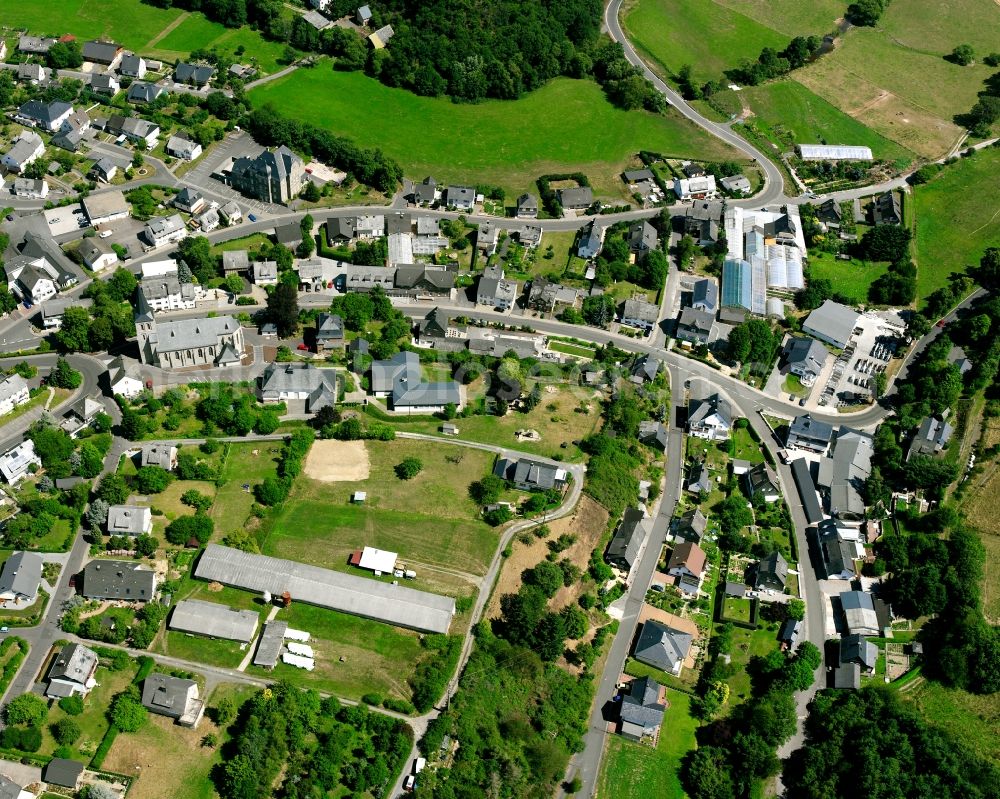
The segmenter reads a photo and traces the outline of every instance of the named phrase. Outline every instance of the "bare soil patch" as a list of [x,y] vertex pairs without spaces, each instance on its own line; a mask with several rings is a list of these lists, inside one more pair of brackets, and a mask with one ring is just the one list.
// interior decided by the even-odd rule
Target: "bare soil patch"
[[313,443],[304,465],[304,473],[307,477],[322,482],[354,482],[368,479],[370,472],[370,458],[364,441],[349,441],[321,440]]

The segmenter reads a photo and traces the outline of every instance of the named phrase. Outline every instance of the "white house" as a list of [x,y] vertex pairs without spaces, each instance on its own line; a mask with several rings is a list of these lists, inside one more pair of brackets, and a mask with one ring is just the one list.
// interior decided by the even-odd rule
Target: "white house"
[[690,434],[696,437],[708,440],[725,440],[729,438],[733,420],[732,409],[729,401],[716,393],[704,399],[692,399],[689,404],[688,425]]
[[95,237],[84,239],[77,251],[86,267],[95,272],[100,271],[119,262],[117,254],[100,239]]
[[11,147],[0,160],[5,167],[14,172],[20,172],[44,153],[45,145],[40,136],[32,131],[22,131],[13,142]]
[[180,214],[174,214],[168,217],[156,217],[150,220],[143,229],[143,235],[147,242],[154,247],[159,247],[178,242],[186,236],[186,229]]
[[38,199],[43,199],[48,195],[49,189],[49,185],[45,179],[16,178],[13,182],[12,189],[14,195],[21,198]]
[[151,534],[152,528],[151,508],[146,507],[127,505],[113,505],[108,509],[107,528],[108,534],[112,536],[127,536],[132,537]]
[[9,484],[15,484],[28,474],[31,466],[40,467],[42,463],[35,453],[34,443],[29,439],[0,455],[0,472]]
[[7,265],[7,275],[12,292],[22,301],[27,301],[32,304],[39,304],[56,295],[58,274],[57,270],[43,257],[20,257]]
[[165,148],[168,155],[186,160],[193,160],[199,157],[202,153],[202,147],[199,143],[192,140],[186,136],[181,134],[174,134],[168,140]]
[[109,384],[113,394],[131,399],[141,394],[144,389],[144,385],[139,368],[139,364],[134,361],[127,361],[119,357],[111,361],[108,365]]
[[30,397],[28,384],[23,377],[15,373],[0,381],[0,415],[6,414],[28,401]]
[[717,191],[714,175],[705,175],[700,177],[684,178],[675,178],[673,188],[679,200],[702,199],[715,195]]

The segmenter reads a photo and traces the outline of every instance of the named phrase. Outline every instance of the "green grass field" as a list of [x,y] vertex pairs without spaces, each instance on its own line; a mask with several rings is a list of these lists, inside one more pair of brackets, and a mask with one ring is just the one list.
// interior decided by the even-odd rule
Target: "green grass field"
[[686,795],[679,781],[678,773],[681,761],[686,752],[696,747],[695,731],[699,723],[689,715],[690,695],[667,689],[668,708],[665,714],[656,748],[632,742],[617,735],[609,736],[598,783],[597,799],[645,799],[656,796],[660,799],[683,799]]
[[900,692],[900,697],[913,703],[930,723],[945,730],[981,756],[1000,765],[1000,705],[990,696],[978,696],[961,690],[948,688],[930,680],[924,680],[912,689]]
[[72,34],[81,39],[104,37],[112,39],[129,48],[142,48],[183,12],[177,9],[162,9],[134,0],[46,0],[42,2],[25,2],[21,0],[0,0],[0,18],[8,28],[24,28],[35,34]]
[[771,140],[783,147],[787,147],[789,143],[823,143],[834,144],[847,143],[870,147],[875,158],[893,161],[898,160],[910,161],[914,154],[852,118],[798,82],[788,79],[744,89],[740,94],[755,114],[758,129]]
[[987,148],[972,157],[946,167],[940,175],[929,183],[915,188],[913,198],[916,217],[916,259],[918,267],[918,302],[923,300],[936,289],[946,284],[949,273],[965,270],[967,266],[977,264],[984,250],[991,246],[1000,246],[1000,209],[995,200],[998,175],[1000,171],[1000,148]]
[[[187,54],[198,49],[216,50],[229,55],[240,62],[254,65],[265,73],[276,71],[282,67],[278,62],[285,50],[285,45],[263,39],[258,32],[248,27],[233,29],[208,20],[201,13],[191,14],[150,48],[150,53],[168,57]],[[242,46],[246,54],[236,57],[235,51]]]
[[300,603],[294,603],[290,608],[281,610],[276,618],[287,622],[292,628],[309,631],[312,635],[309,643],[315,653],[315,669],[311,673],[280,663],[270,672],[250,666],[247,673],[289,680],[295,684],[352,698],[360,698],[364,693],[375,692],[387,696],[409,699],[412,694],[407,682],[423,652],[417,633],[366,619]]
[[[468,496],[469,483],[488,473],[495,457],[490,453],[447,444],[430,446],[425,442],[400,439],[392,442],[366,442],[371,468],[367,481],[326,483],[300,475],[287,502],[266,522],[262,550],[267,554],[348,572],[347,559],[350,553],[366,545],[398,552],[401,560],[418,572],[415,587],[461,594],[468,592],[468,581],[484,574],[497,546],[497,532],[478,519],[478,509]],[[423,462],[423,471],[412,480],[399,480],[392,468],[406,457],[417,457]],[[349,500],[355,490],[368,492],[364,505],[352,505]]]
[[255,444],[232,444],[225,464],[222,470],[223,485],[217,489],[213,506],[209,512],[215,523],[215,540],[220,540],[226,533],[243,528],[249,516],[254,500],[253,494],[242,489],[244,484],[256,485],[266,477],[275,475],[277,471],[277,459],[282,447],[281,442],[260,442]]
[[813,250],[809,256],[809,274],[811,279],[830,279],[834,292],[840,293],[860,303],[867,302],[868,290],[871,283],[887,271],[889,265],[884,262],[871,262],[854,260],[848,261],[838,260],[830,253]]
[[249,92],[255,105],[271,103],[284,113],[350,137],[367,146],[378,147],[398,160],[411,178],[432,174],[440,182],[490,183],[504,186],[509,197],[531,188],[539,174],[579,170],[588,174],[597,193],[621,197],[623,189],[617,173],[641,148],[679,157],[696,157],[707,160],[737,158],[737,154],[677,115],[653,115],[645,112],[617,110],[605,100],[599,87],[593,81],[558,79],[516,101],[489,101],[474,105],[456,104],[445,98],[419,97],[401,89],[389,88],[359,73],[334,72],[325,60],[312,69],[302,69]]
[[798,0],[713,0],[719,5],[739,13],[790,37],[809,34],[822,35],[831,31],[835,21],[842,17],[846,6],[838,0],[812,0],[806,4]]

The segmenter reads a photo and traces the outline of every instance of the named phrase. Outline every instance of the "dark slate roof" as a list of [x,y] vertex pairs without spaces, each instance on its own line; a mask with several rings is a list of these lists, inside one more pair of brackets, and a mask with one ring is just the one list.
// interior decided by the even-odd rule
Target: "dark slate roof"
[[692,305],[701,308],[706,311],[713,313],[717,310],[718,306],[719,294],[718,285],[715,280],[706,278],[696,282],[693,287]]
[[815,419],[809,414],[803,414],[794,418],[789,426],[789,439],[796,437],[829,443],[833,435],[833,426],[826,422]]
[[760,586],[764,580],[780,583],[783,587],[786,583],[788,571],[788,563],[780,553],[776,551],[758,562],[756,576],[756,586]]
[[121,45],[113,42],[95,41],[88,41],[83,44],[82,55],[84,60],[104,64],[110,64],[115,58],[119,50],[121,50]]
[[630,508],[625,511],[622,521],[607,550],[607,555],[609,559],[624,561],[630,569],[634,563],[645,536],[642,523],[645,518],[645,512],[640,508]]
[[139,563],[132,561],[92,560],[84,569],[82,594],[87,597],[125,600],[130,601],[151,601],[155,592],[155,573],[148,569],[141,568]]
[[62,758],[53,758],[45,767],[43,771],[43,781],[63,787],[75,789],[84,769],[84,764],[78,761]]
[[621,718],[622,722],[635,724],[644,728],[659,727],[662,723],[666,706],[658,700],[661,688],[660,684],[648,677],[642,677],[632,681],[629,687],[629,693],[622,696],[621,707]]
[[181,62],[176,65],[174,73],[175,79],[180,82],[188,83],[203,84],[208,82],[216,72],[213,67],[205,65],[197,65],[184,62]]
[[659,622],[650,620],[643,623],[635,648],[635,657],[642,662],[671,672],[678,662],[682,662],[687,656],[693,639],[690,634],[669,627]]
[[878,656],[878,649],[876,645],[867,641],[864,635],[858,634],[852,634],[842,637],[840,644],[840,664],[855,663],[862,666],[869,671],[875,669]]

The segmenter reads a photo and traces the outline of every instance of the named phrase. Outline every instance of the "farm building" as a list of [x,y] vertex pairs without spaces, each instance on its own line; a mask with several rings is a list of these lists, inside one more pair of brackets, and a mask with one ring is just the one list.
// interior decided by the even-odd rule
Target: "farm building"
[[168,625],[170,629],[216,638],[246,642],[253,640],[258,625],[258,614],[248,610],[236,610],[219,604],[197,600],[181,600],[175,607]]
[[366,570],[373,571],[376,575],[392,573],[395,569],[399,554],[370,547],[364,547],[363,549],[353,552],[349,560],[350,565]]

